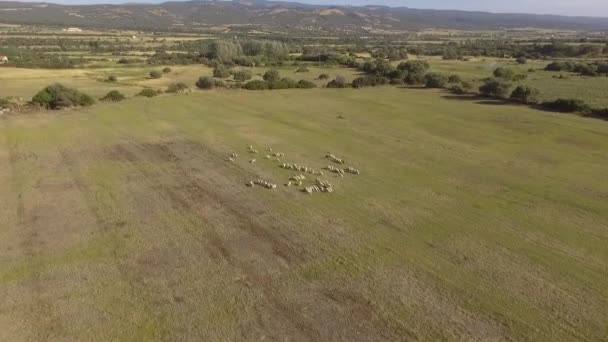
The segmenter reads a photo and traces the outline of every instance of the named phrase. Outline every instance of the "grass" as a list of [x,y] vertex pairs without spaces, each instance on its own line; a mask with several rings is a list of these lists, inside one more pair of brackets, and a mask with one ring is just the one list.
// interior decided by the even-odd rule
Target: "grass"
[[[608,335],[608,185],[600,181],[608,169],[608,154],[604,148],[608,127],[598,120],[535,111],[524,106],[499,106],[451,99],[442,92],[386,87],[362,90],[211,91],[98,105],[89,109],[15,116],[0,120],[0,215],[4,224],[0,232],[0,293],[0,336],[2,340],[40,339],[165,340],[197,339],[210,340],[308,339],[317,340],[603,340]],[[243,186],[247,181],[261,176],[282,185],[292,174],[262,157],[268,147],[286,154],[284,160],[319,168],[329,163],[323,156],[331,151],[362,171],[361,176],[328,177],[336,193],[309,196],[282,186],[273,191]],[[245,150],[252,143],[262,154],[252,157]],[[241,154],[235,164],[225,161],[231,151]]]
[[[601,108],[608,107],[608,99],[605,95],[608,88],[608,77],[589,77],[571,73],[548,72],[543,70],[551,61],[539,61],[529,60],[527,64],[520,65],[508,60],[492,58],[478,58],[470,61],[444,60],[437,58],[429,58],[432,70],[448,74],[458,74],[465,80],[469,81],[477,87],[481,84],[481,79],[492,76],[493,70],[500,66],[511,68],[518,73],[527,75],[527,79],[514,83],[531,86],[540,90],[541,95],[539,101],[553,101],[559,98],[569,98],[580,99],[592,106]],[[561,74],[565,75],[563,79],[556,78]],[[535,72],[527,72],[533,68]]]

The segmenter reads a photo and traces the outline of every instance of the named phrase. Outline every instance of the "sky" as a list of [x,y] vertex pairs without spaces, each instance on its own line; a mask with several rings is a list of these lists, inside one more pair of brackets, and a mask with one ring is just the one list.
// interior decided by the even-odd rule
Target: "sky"
[[[403,6],[412,8],[435,9],[451,9],[473,11],[482,11],[504,13],[521,13],[554,14],[576,16],[593,16],[608,17],[608,0],[281,0],[313,4],[334,5],[383,5],[396,7]],[[32,0],[32,1],[65,3],[69,4],[90,3],[111,3],[134,2],[160,2],[168,0]]]

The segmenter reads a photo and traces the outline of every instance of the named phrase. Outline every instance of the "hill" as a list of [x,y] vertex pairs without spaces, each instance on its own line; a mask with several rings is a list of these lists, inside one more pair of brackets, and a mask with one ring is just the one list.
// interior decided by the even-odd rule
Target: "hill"
[[390,30],[403,30],[433,28],[443,28],[473,30],[530,27],[546,29],[563,29],[597,31],[608,30],[608,18],[574,17],[547,15],[519,14],[500,14],[446,10],[432,10],[375,6],[355,7],[308,5],[293,3],[258,0],[243,1],[202,1],[170,2],[155,4],[144,4],[140,3],[103,5],[65,5],[45,3],[0,2],[0,22],[15,24],[36,24],[108,28],[124,28],[166,30],[177,28],[193,29],[211,25],[252,25],[270,28],[288,28],[310,30],[337,30],[355,32],[365,32],[373,29]]

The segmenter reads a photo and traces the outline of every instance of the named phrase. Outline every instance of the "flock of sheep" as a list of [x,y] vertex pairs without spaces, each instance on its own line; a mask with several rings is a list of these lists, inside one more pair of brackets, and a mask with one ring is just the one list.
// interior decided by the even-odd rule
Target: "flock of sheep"
[[[308,194],[319,193],[333,193],[333,186],[327,181],[319,178],[315,178],[314,183],[301,189],[301,191]],[[323,171],[318,171],[310,167],[301,165],[294,163],[283,163],[278,166],[287,170],[298,171],[307,174],[320,176],[324,176]],[[344,168],[336,167],[330,164],[324,169],[336,174],[337,177],[344,177],[345,173],[356,175],[360,174],[359,170],[351,166]],[[268,189],[276,189],[277,185],[269,181],[261,179],[257,179],[247,183],[247,187],[261,186]],[[303,186],[307,178],[304,174],[299,174],[290,178],[285,187],[298,186]],[[269,153],[264,157],[267,159],[273,159],[281,163],[281,158],[285,156],[285,153],[273,152],[272,148],[268,148]],[[333,154],[327,154],[326,158],[335,163],[343,165],[346,163],[343,159],[339,158]],[[238,157],[238,153],[231,153],[227,160],[234,163]],[[259,152],[253,145],[249,145],[248,152],[252,154],[259,154]],[[258,160],[254,159],[249,159],[249,163],[254,164]]]

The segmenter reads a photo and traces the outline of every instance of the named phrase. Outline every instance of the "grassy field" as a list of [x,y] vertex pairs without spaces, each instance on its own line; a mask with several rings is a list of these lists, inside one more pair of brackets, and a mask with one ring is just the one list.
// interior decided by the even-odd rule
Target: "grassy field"
[[[541,61],[529,60],[527,64],[520,65],[506,59],[488,58],[477,58],[470,61],[444,60],[437,58],[423,58],[428,60],[433,71],[449,74],[457,74],[477,87],[483,78],[490,77],[497,67],[507,67],[521,74],[527,75],[527,79],[514,83],[526,85],[540,89],[540,101],[552,101],[558,98],[569,98],[580,99],[595,107],[608,107],[608,77],[591,77],[570,73],[548,72],[543,70],[551,61]],[[557,78],[561,73],[565,78]],[[529,73],[529,68],[535,71]]]
[[[360,90],[214,91],[98,105],[89,109],[4,117],[0,122],[0,340],[350,340],[372,341],[428,340],[600,341],[608,338],[608,183],[600,181],[608,173],[607,126],[603,121],[536,111],[523,107],[454,99],[443,92],[384,87]],[[331,151],[362,171],[360,176],[324,177],[334,185],[335,193],[308,195],[283,184],[296,173],[277,167],[278,162],[263,157],[269,147],[286,154],[283,160],[319,168],[331,163],[323,156]],[[276,190],[245,187],[245,183],[260,176],[280,184]],[[250,143],[260,150],[259,156],[245,152]],[[235,163],[226,161],[231,152],[240,154]]]

